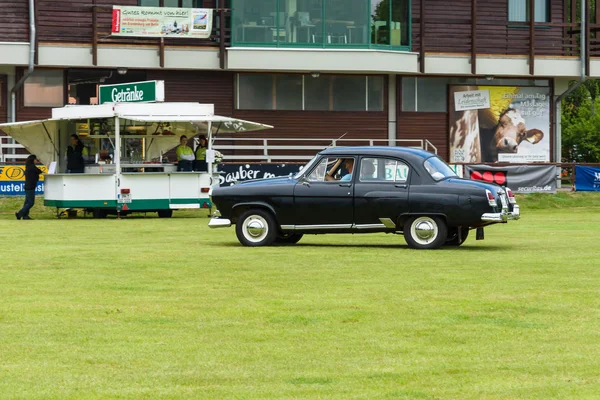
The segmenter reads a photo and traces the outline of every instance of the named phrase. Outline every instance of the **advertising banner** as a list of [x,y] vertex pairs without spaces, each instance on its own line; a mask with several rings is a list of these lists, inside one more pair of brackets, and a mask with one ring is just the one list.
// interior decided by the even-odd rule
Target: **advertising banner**
[[212,31],[212,9],[201,9],[158,7],[113,6],[112,25],[111,35],[115,36],[144,37],[187,38],[209,38]]
[[[25,191],[24,187],[25,183],[25,165],[0,165],[0,196],[25,196]],[[44,190],[44,183],[43,185],[44,176],[40,175],[40,181],[36,188],[36,194],[43,194]],[[48,168],[45,166],[38,166],[44,173],[48,173]]]
[[220,179],[220,186],[230,186],[234,183],[248,180],[257,179],[269,178],[281,176],[287,176],[291,173],[295,174],[300,171],[300,170],[303,165],[299,164],[220,164],[217,171],[221,174]]
[[517,163],[550,162],[550,105],[551,99],[549,87],[457,86],[450,86],[449,127],[450,136],[449,141],[450,152],[449,157],[450,163],[508,162]]
[[596,167],[575,166],[575,191],[600,191],[600,168]]
[[484,165],[465,165],[465,177],[469,179],[483,181],[497,184],[508,187],[516,193],[556,193],[556,172],[557,170],[555,166],[537,166],[533,165],[527,166],[513,166],[495,167]]

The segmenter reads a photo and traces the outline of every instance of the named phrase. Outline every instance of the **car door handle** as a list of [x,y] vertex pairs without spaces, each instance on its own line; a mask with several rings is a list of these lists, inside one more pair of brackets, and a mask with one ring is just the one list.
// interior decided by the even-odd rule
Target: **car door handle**
[[409,186],[406,184],[396,184],[395,187],[399,188],[403,188],[405,189]]
[[351,187],[351,184],[349,183],[347,184],[339,184],[340,187]]

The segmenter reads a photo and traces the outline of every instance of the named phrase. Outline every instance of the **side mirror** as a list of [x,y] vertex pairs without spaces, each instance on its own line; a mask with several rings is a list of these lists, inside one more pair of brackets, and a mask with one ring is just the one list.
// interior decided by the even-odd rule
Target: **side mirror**
[[308,186],[306,187],[310,187],[310,183],[309,182],[306,178],[306,176],[302,176],[301,182],[302,184]]

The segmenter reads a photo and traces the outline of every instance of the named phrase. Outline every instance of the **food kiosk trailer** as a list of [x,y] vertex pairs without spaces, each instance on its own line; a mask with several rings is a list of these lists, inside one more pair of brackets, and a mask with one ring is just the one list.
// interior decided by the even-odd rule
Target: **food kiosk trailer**
[[[157,212],[160,217],[170,217],[175,209],[211,208],[210,195],[213,187],[219,185],[219,178],[213,166],[215,152],[212,148],[213,137],[217,134],[253,131],[272,128],[272,126],[221,116],[214,115],[214,106],[210,104],[188,103],[107,103],[99,105],[76,105],[53,109],[51,119],[5,124],[0,124],[0,128],[20,143],[50,169],[45,177],[44,192],[44,204],[58,209],[82,209],[93,212],[95,217],[103,217],[110,213],[127,214],[133,212]],[[181,134],[191,138],[199,133],[207,136],[208,144],[206,159],[209,169],[205,172],[176,172],[176,166],[164,160],[163,154],[178,145]],[[71,134],[78,134],[87,148],[88,158],[84,173],[72,174],[66,173],[66,153]]]

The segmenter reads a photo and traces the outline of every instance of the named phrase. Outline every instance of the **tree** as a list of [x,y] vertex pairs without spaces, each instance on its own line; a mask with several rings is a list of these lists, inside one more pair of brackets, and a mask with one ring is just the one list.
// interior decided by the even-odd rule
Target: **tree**
[[600,162],[600,114],[594,112],[597,106],[600,106],[600,98],[592,100],[590,96],[577,107],[567,108],[563,110],[562,117],[562,139],[563,159],[568,162],[586,162],[595,163]]

